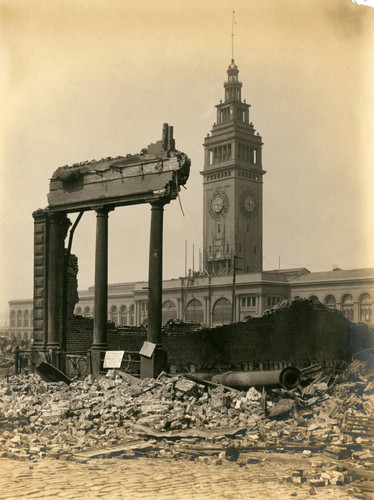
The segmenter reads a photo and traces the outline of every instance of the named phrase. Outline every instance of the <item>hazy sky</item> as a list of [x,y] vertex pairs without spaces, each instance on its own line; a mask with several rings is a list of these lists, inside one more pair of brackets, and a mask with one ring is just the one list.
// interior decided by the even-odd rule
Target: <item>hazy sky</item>
[[[263,139],[264,197],[264,269],[277,268],[279,255],[282,267],[304,266],[313,271],[330,269],[334,265],[344,268],[374,267],[374,218],[373,125],[374,9],[345,0],[266,0],[196,1],[92,0],[0,1],[0,88],[1,110],[0,139],[1,196],[0,315],[6,314],[8,299],[32,298],[33,260],[33,211],[46,206],[50,178],[58,166],[88,160],[139,152],[144,146],[161,138],[162,123],[173,124],[177,148],[189,155],[192,161],[191,176],[181,195],[185,218],[176,200],[165,208],[164,241],[164,278],[184,275],[184,241],[189,241],[189,266],[194,242],[196,263],[202,243],[202,193],[203,141],[215,120],[215,106],[223,96],[223,84],[231,57],[231,12],[236,11],[234,54],[243,86],[242,96],[251,104],[250,119]],[[115,209],[109,220],[109,282],[118,282],[147,279],[150,210],[148,206]],[[76,231],[72,250],[79,258],[79,289],[90,287],[94,281],[95,213],[85,213]]]

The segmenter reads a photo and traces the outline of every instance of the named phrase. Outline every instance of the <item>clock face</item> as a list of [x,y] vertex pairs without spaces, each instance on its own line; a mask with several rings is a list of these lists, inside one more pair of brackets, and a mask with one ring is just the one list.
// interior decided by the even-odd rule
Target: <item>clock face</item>
[[246,211],[250,213],[254,211],[255,209],[255,200],[251,196],[247,196],[244,200],[244,206]]
[[216,191],[211,197],[209,201],[209,209],[210,213],[214,218],[218,219],[222,217],[227,213],[228,209],[228,199],[226,195],[223,191]]
[[224,202],[221,196],[217,195],[213,200],[212,203],[212,208],[215,213],[220,213],[222,210],[224,206]]
[[257,212],[258,206],[258,202],[253,193],[249,191],[246,191],[241,195],[240,200],[240,207],[244,215],[250,217],[254,216]]

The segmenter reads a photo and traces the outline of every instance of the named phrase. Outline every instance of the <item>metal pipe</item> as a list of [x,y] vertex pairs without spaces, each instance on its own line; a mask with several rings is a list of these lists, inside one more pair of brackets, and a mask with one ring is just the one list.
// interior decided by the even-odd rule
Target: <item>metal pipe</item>
[[254,386],[280,386],[289,390],[299,386],[301,377],[300,372],[296,367],[287,367],[281,370],[233,372],[228,372],[216,375],[212,377],[212,382],[221,384],[230,387],[238,389],[247,389]]

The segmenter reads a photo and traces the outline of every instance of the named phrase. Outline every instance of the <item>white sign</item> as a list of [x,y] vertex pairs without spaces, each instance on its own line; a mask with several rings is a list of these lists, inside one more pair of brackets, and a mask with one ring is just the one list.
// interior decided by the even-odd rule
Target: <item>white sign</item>
[[124,354],[124,351],[106,351],[104,361],[104,368],[120,368],[121,366],[122,359]]
[[143,345],[140,351],[139,350],[139,354],[149,358],[151,358],[153,354],[155,347],[156,349],[156,344],[146,341],[144,341]]

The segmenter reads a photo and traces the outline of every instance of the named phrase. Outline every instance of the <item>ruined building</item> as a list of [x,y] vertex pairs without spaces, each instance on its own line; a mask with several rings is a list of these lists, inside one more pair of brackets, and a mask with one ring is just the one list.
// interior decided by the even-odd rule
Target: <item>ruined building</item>
[[[345,317],[351,321],[373,325],[372,302],[374,295],[374,269],[334,270],[327,272],[310,272],[305,268],[263,271],[262,263],[263,177],[265,173],[262,163],[262,139],[250,121],[249,106],[242,97],[242,84],[239,80],[239,70],[233,60],[227,69],[227,78],[224,84],[224,99],[217,106],[217,120],[204,142],[204,164],[202,172],[204,197],[203,214],[203,272],[169,280],[163,281],[162,310],[162,323],[174,319],[197,322],[211,327],[241,320],[248,316],[256,317],[286,299],[300,297],[322,302],[330,309],[341,311]],[[148,315],[148,301],[147,282],[108,284],[108,320],[123,326],[140,325],[146,322]],[[10,301],[8,326],[2,329],[6,336],[31,337],[35,304],[30,300]],[[95,287],[79,291],[79,302],[75,307],[75,314],[84,317],[93,317]],[[233,265],[242,269],[236,273],[234,286]]]

